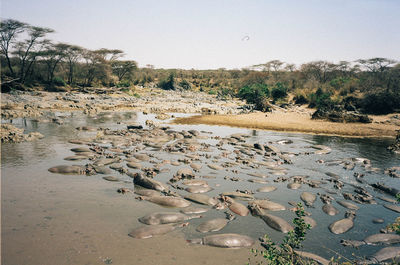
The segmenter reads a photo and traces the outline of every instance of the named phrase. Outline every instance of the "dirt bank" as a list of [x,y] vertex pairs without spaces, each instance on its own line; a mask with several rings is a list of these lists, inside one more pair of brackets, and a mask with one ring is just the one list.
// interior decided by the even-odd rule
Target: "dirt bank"
[[185,118],[176,118],[173,122],[177,124],[196,124],[223,125],[268,130],[292,132],[347,136],[358,137],[395,137],[396,133],[395,130],[400,128],[400,122],[399,115],[394,114],[382,116],[371,116],[373,122],[368,124],[354,123],[337,123],[320,120],[312,120],[311,115],[314,110],[303,107],[295,107],[289,110],[283,109],[275,110],[269,113],[264,113],[258,112],[246,114],[234,115],[201,115]]

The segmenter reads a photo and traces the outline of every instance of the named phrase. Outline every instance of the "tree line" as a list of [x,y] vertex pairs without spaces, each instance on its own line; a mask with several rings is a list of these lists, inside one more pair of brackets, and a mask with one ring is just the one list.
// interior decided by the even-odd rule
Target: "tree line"
[[137,69],[137,63],[132,60],[121,60],[120,58],[124,56],[124,51],[117,49],[108,49],[104,48],[96,50],[90,50],[79,46],[66,43],[55,43],[46,37],[55,31],[49,28],[33,26],[13,19],[6,19],[1,21],[1,27],[0,32],[1,36],[0,49],[1,47],[2,87],[10,83],[14,85],[46,85],[51,88],[53,85],[88,86],[95,84],[107,86],[116,84],[130,78],[135,69]]
[[14,88],[24,89],[28,87],[44,86],[48,90],[58,86],[79,87],[101,86],[108,87],[132,87],[133,85],[147,87],[160,87],[164,89],[188,89],[204,91],[224,97],[231,96],[238,96],[255,105],[257,109],[264,110],[268,107],[268,102],[272,101],[279,104],[291,101],[319,108],[341,104],[350,109],[361,109],[368,113],[389,113],[400,109],[400,65],[398,61],[386,58],[361,59],[354,61],[341,61],[336,63],[320,60],[297,65],[276,60],[240,69],[192,70],[176,69],[156,69],[152,64],[139,68],[134,60],[122,60],[124,52],[118,49],[105,49],[91,50],[75,45],[64,43],[56,43],[46,38],[55,31],[49,28],[33,26],[13,19],[6,19],[1,22],[1,66],[2,92]]

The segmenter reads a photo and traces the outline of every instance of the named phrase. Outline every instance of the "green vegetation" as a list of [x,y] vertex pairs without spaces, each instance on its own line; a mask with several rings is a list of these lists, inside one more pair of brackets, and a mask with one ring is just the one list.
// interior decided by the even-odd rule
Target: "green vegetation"
[[356,110],[370,114],[384,114],[400,111],[400,64],[394,60],[383,58],[360,59],[353,62],[342,61],[335,63],[324,61],[316,61],[305,63],[297,67],[295,65],[276,60],[246,68],[229,70],[223,68],[214,70],[155,69],[152,64],[138,69],[137,62],[130,60],[120,60],[124,55],[124,51],[117,49],[105,49],[91,50],[65,43],[54,43],[48,39],[48,35],[54,32],[52,29],[34,26],[12,19],[2,19],[0,29],[1,67],[2,93],[14,89],[35,89],[35,87],[43,87],[51,90],[55,87],[63,86],[67,89],[85,86],[123,87],[133,85],[145,87],[159,87],[166,90],[200,90],[223,98],[237,96],[254,105],[255,110],[267,111],[271,103],[287,105],[287,103],[308,104],[313,107],[329,109],[333,105],[341,105],[348,110]]
[[294,252],[294,249],[298,249],[302,247],[302,243],[305,239],[306,233],[310,228],[310,225],[305,223],[304,218],[305,214],[304,209],[302,203],[298,203],[296,211],[296,216],[293,220],[294,230],[289,232],[285,237],[282,243],[278,246],[266,235],[264,236],[262,244],[265,248],[264,250],[251,249],[252,253],[256,256],[260,256],[265,259],[266,263],[271,265],[298,264],[315,264],[312,262],[306,260]]

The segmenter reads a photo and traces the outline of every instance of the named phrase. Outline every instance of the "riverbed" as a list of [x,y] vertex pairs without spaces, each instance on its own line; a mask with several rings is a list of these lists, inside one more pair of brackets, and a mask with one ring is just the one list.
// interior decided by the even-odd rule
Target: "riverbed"
[[[393,141],[389,139],[367,139],[265,131],[219,126],[195,125],[171,125],[166,121],[156,120],[155,115],[138,112],[119,112],[101,113],[95,116],[88,116],[76,111],[50,114],[64,121],[61,125],[45,121],[22,118],[4,121],[25,129],[26,133],[37,131],[44,135],[43,139],[30,142],[2,144],[2,181],[1,185],[2,209],[2,264],[18,264],[246,264],[249,258],[255,261],[249,249],[224,249],[206,246],[188,244],[185,240],[204,236],[195,229],[204,220],[225,216],[224,212],[212,209],[205,213],[203,218],[190,220],[189,225],[168,234],[148,239],[135,239],[127,236],[131,230],[143,225],[138,221],[139,217],[157,211],[179,211],[136,199],[133,193],[121,194],[116,191],[121,187],[133,189],[132,178],[113,170],[112,175],[120,178],[119,182],[110,182],[101,178],[105,175],[66,175],[49,173],[48,168],[58,165],[84,165],[91,161],[67,161],[63,159],[74,154],[70,149],[81,146],[67,142],[74,139],[94,139],[99,136],[100,128],[109,128],[113,130],[125,130],[129,124],[138,124],[147,129],[146,120],[151,120],[178,132],[193,130],[200,132],[196,140],[206,148],[184,153],[169,152],[149,146],[140,145],[139,152],[149,154],[152,160],[141,163],[143,167],[151,167],[164,160],[177,161],[187,159],[189,154],[201,155],[195,162],[203,166],[195,175],[199,177],[210,176],[216,177],[205,179],[213,189],[206,195],[217,196],[224,191],[248,190],[253,191],[265,185],[275,186],[278,190],[267,193],[255,192],[255,198],[267,198],[286,206],[287,210],[273,213],[290,222],[296,216],[290,209],[289,201],[300,202],[300,194],[306,190],[315,194],[330,191],[337,193],[330,195],[337,200],[343,199],[342,192],[354,192],[354,185],[359,185],[367,189],[372,196],[382,195],[368,185],[358,183],[352,175],[356,172],[364,174],[364,180],[369,183],[382,182],[389,186],[400,188],[400,181],[383,173],[384,169],[400,165],[400,156],[389,152],[385,148]],[[384,201],[376,199],[377,204],[357,204],[360,208],[356,213],[353,229],[338,236],[328,230],[329,224],[344,217],[346,209],[336,203],[331,202],[340,212],[335,216],[327,216],[321,209],[323,203],[318,198],[312,207],[305,207],[318,225],[308,232],[303,250],[317,254],[328,259],[338,253],[344,257],[354,259],[367,256],[384,246],[362,246],[358,249],[340,246],[341,239],[363,240],[366,236],[377,233],[400,214],[383,207]],[[217,143],[233,134],[242,134],[246,144],[262,143],[274,145],[290,158],[293,164],[282,164],[287,177],[298,175],[307,176],[311,179],[326,181],[318,189],[304,185],[298,190],[287,190],[287,182],[273,182],[279,177],[261,166],[252,167],[246,164],[232,165],[221,170],[213,170],[206,165],[212,163],[221,165],[232,160],[236,153],[244,147],[241,142],[234,144],[226,144],[217,149]],[[266,234],[276,242],[281,242],[285,235],[268,227],[261,218],[250,216],[238,216],[218,233],[237,233],[247,235],[256,240]],[[324,163],[324,161],[336,161],[353,158],[370,159],[373,171],[357,163],[352,171],[344,169],[343,165]],[[184,163],[179,166],[167,164],[162,167],[170,172],[161,172],[155,178],[165,184],[180,168],[189,167]],[[337,174],[344,183],[343,189],[337,190],[327,179],[326,171]],[[268,184],[248,182],[256,174],[268,174]],[[327,154],[317,154],[311,146],[323,145],[333,150]],[[240,154],[259,161],[268,158],[250,149],[250,154]],[[96,131],[76,130],[83,126],[94,126]],[[384,223],[376,224],[371,221],[375,218],[384,218]],[[111,143],[98,141],[99,145],[110,148]],[[290,140],[290,144],[281,144],[280,140]],[[183,195],[188,194],[181,190],[173,190]],[[190,114],[171,114],[175,116],[186,116]],[[229,153],[227,157],[222,156],[223,151]],[[261,248],[258,243],[254,247]]]

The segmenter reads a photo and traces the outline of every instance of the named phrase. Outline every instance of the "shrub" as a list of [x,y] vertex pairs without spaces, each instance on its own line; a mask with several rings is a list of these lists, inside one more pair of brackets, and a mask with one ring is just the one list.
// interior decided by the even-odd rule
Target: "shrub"
[[131,84],[130,81],[126,80],[125,81],[121,81],[117,84],[117,88],[128,87],[130,87]]
[[175,74],[171,73],[170,74],[167,78],[160,81],[158,85],[161,89],[166,90],[175,90],[175,84],[174,75]]
[[55,77],[52,82],[54,85],[59,86],[66,86],[66,85],[65,81],[61,78],[59,77]]
[[256,249],[252,249],[251,252],[256,256],[261,255],[267,262],[267,264],[275,265],[286,264],[315,264],[312,262],[308,262],[304,259],[296,254],[293,250],[294,249],[302,247],[302,243],[305,239],[306,232],[310,229],[310,225],[306,224],[304,220],[305,212],[302,204],[298,203],[296,211],[296,217],[293,221],[294,226],[294,230],[289,232],[285,237],[283,243],[279,247],[266,235],[264,236],[262,244],[266,250],[260,251]]
[[301,105],[310,103],[309,102],[309,101],[304,95],[300,94],[299,95],[295,95],[293,99],[295,102],[295,104],[299,104]]
[[287,96],[287,88],[283,83],[279,82],[277,82],[273,88],[272,87],[271,95],[274,100],[275,101],[279,99],[284,98]]
[[330,93],[328,93],[324,92],[321,88],[318,88],[316,92],[311,94],[310,96],[309,103],[310,101],[309,106],[310,108],[325,109],[330,109],[333,107],[334,103],[331,98],[331,97]]
[[208,94],[212,95],[216,95],[218,93],[214,90],[210,90],[209,89]]
[[363,107],[364,112],[371,114],[386,114],[394,112],[396,110],[400,109],[400,95],[394,93],[390,91],[379,91],[377,92],[371,92],[365,95],[361,101],[362,109]]
[[179,84],[180,87],[185,90],[190,90],[192,87],[192,85],[187,81],[183,79]]
[[238,97],[239,97],[246,100],[246,102],[251,104],[255,104],[255,109],[258,110],[262,111],[266,111],[270,108],[269,107],[267,100],[269,94],[269,90],[267,85],[265,84],[256,83],[251,85],[242,87],[239,91],[238,93]]

